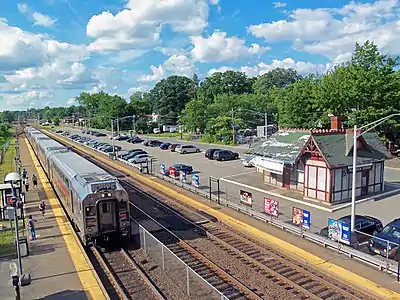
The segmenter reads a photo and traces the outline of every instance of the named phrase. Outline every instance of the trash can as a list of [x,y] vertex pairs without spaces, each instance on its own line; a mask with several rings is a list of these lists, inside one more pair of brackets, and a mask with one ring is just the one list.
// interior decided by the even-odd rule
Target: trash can
[[19,236],[19,240],[20,252],[21,257],[25,257],[29,256],[29,250],[27,238],[26,236]]

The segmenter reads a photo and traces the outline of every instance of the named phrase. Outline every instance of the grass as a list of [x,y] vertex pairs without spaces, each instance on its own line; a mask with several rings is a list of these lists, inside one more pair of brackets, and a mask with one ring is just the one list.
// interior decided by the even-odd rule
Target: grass
[[0,175],[1,183],[4,179],[6,174],[15,171],[15,163],[14,159],[16,154],[15,151],[15,141],[13,138],[10,142],[10,143],[9,147],[3,159],[3,161],[0,166]]
[[[16,252],[14,241],[15,243],[15,230],[3,230],[1,231],[0,232],[0,257],[8,256],[11,255],[15,254],[15,250]],[[20,237],[23,233],[24,235],[23,221],[19,219],[19,229]],[[1,224],[8,228],[10,227],[10,221],[6,220],[7,221],[0,221],[0,225]],[[13,221],[12,226],[15,226],[15,223]]]

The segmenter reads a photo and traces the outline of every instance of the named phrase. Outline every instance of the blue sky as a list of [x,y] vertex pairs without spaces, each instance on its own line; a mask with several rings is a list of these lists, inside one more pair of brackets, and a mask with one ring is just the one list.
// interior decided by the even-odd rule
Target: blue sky
[[28,0],[23,2],[3,1],[0,13],[0,96],[1,110],[51,106],[62,106],[74,104],[74,97],[83,91],[93,92],[104,91],[127,98],[135,91],[148,91],[161,79],[174,74],[192,77],[195,72],[202,79],[216,71],[235,70],[246,72],[250,76],[257,76],[277,67],[294,68],[302,74],[326,72],[334,65],[349,58],[356,42],[363,42],[368,39],[374,41],[384,53],[400,54],[400,43],[399,0],[361,1],[357,2],[337,0],[296,0],[277,2],[262,0],[148,0],[144,1],[134,0]]

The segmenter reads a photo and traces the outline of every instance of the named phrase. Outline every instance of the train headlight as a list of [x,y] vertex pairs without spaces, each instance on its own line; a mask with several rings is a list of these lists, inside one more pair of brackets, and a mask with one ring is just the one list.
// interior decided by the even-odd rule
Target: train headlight
[[92,232],[92,228],[88,228],[88,232]]
[[121,226],[122,224],[122,227],[124,227],[128,224],[126,222],[122,222]]

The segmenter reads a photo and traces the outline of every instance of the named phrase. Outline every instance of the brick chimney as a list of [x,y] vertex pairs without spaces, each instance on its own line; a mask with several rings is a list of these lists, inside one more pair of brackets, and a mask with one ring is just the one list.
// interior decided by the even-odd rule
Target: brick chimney
[[342,120],[340,116],[332,116],[330,117],[331,123],[331,130],[341,130],[342,128]]

